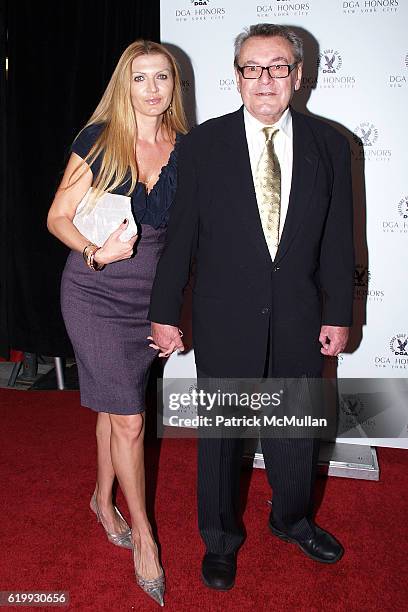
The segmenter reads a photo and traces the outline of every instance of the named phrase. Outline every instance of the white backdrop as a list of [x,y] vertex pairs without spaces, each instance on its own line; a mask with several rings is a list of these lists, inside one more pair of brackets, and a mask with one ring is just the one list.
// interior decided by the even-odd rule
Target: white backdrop
[[[161,39],[178,57],[182,70],[184,93],[190,120],[198,123],[234,110],[242,104],[235,85],[233,66],[233,39],[247,25],[264,22],[293,26],[304,39],[306,56],[302,89],[295,95],[294,107],[334,123],[348,138],[352,149],[356,245],[355,296],[355,323],[351,351],[340,356],[338,362],[338,377],[405,379],[408,373],[407,269],[408,219],[408,192],[406,144],[408,140],[406,113],[408,98],[408,45],[406,34],[408,19],[408,0],[310,0],[306,2],[271,0],[267,3],[244,0],[161,0]],[[394,439],[375,439],[376,444],[408,447],[408,398],[399,390],[396,405],[389,408],[387,418],[399,423]],[[194,356],[192,352],[183,356],[174,355],[165,366],[165,377],[195,377]],[[346,413],[364,410],[364,401],[345,387],[340,404]],[[384,435],[383,418],[373,417],[367,429],[373,438]],[[365,443],[360,439],[349,439],[355,443]]]

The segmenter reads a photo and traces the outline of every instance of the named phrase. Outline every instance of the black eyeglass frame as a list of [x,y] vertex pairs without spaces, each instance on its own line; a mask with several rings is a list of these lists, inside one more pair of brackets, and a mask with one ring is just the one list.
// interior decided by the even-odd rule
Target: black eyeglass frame
[[[298,61],[289,65],[287,64],[277,64],[269,66],[260,66],[250,65],[242,66],[236,65],[237,69],[241,74],[244,79],[254,80],[262,77],[264,69],[265,71],[266,69],[270,78],[287,78],[293,70],[298,64]],[[256,67],[262,69],[261,74],[257,77],[244,77],[244,68],[248,67]],[[285,76],[281,76],[271,75],[270,71],[269,69],[273,66],[277,66],[284,67],[284,66],[288,68],[288,74]]]

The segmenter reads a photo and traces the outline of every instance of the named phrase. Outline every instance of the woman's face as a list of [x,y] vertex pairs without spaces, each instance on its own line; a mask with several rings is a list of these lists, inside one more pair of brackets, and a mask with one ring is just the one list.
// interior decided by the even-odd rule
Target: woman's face
[[136,116],[140,115],[153,117],[161,115],[166,111],[170,104],[172,99],[174,86],[174,80],[172,75],[171,64],[165,55],[157,53],[139,56],[133,60],[131,67],[131,100]]

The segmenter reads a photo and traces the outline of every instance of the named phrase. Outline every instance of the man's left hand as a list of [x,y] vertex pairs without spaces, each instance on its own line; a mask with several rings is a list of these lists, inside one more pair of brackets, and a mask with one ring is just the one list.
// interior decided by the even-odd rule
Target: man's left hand
[[320,333],[319,340],[322,345],[321,353],[326,356],[336,356],[345,349],[349,335],[349,327],[322,325]]

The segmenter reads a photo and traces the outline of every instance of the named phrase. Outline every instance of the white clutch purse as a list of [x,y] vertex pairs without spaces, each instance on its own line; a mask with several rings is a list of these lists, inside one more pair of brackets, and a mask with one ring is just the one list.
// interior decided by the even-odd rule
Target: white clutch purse
[[85,209],[92,190],[92,186],[85,195],[78,205],[73,221],[73,223],[80,232],[90,241],[98,246],[102,246],[111,233],[118,228],[126,217],[129,221],[128,226],[119,237],[122,242],[128,241],[138,233],[136,224],[132,213],[131,204],[131,198],[127,196],[108,193],[104,194],[93,203],[92,209],[87,213]]

